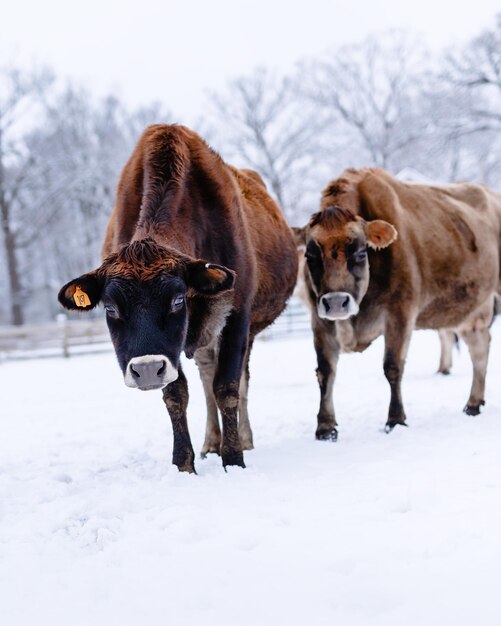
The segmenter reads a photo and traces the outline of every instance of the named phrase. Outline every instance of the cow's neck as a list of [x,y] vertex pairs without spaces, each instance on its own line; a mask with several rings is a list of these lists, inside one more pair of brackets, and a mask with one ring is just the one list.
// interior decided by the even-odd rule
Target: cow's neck
[[336,337],[342,351],[345,352],[362,352],[379,336],[384,332],[384,315],[382,311],[375,313],[374,307],[362,307],[357,315],[346,320],[339,320],[335,322],[336,326]]
[[357,339],[355,333],[354,325],[351,319],[345,320],[339,320],[335,322],[336,326],[336,337],[340,346],[341,350],[344,352],[351,352],[356,350]]

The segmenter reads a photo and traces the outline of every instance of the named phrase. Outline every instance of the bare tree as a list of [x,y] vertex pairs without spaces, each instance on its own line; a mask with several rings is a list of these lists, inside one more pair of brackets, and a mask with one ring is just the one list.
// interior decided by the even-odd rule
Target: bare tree
[[268,69],[259,68],[250,76],[231,81],[225,94],[212,94],[211,99],[215,109],[216,129],[208,132],[217,142],[225,154],[236,160],[238,165],[256,169],[265,179],[283,210],[290,216],[296,215],[304,198],[306,175],[312,168],[316,151],[314,144],[317,130],[315,122],[304,103],[298,101],[292,79],[279,75]]
[[0,77],[5,87],[1,92],[7,95],[0,101],[0,205],[3,237],[1,242],[6,258],[5,282],[9,296],[10,322],[21,325],[25,318],[46,317],[55,311],[54,287],[66,277],[97,262],[107,219],[113,207],[116,185],[120,171],[140,133],[148,122],[165,120],[167,116],[157,104],[130,112],[113,96],[96,102],[88,92],[70,83],[62,84],[53,81],[48,72],[27,74],[7,69]]
[[29,135],[26,144],[34,159],[34,173],[22,196],[26,212],[33,214],[31,227],[26,228],[18,243],[23,252],[22,259],[30,260],[24,272],[31,275],[30,284],[46,293],[68,276],[80,272],[98,262],[101,245],[107,221],[114,204],[116,186],[120,172],[145,125],[154,121],[161,121],[167,115],[156,105],[130,112],[112,95],[96,103],[89,93],[68,83],[51,101],[47,107],[44,124]]
[[438,71],[428,80],[428,93],[427,114],[433,129],[434,147],[430,152],[436,163],[436,168],[444,173],[447,180],[463,179],[474,180],[496,186],[501,185],[501,142],[500,138],[501,122],[501,15],[498,15],[495,29],[483,33],[461,48],[447,53],[440,62]]
[[470,119],[469,131],[501,130],[501,13],[496,17],[496,26],[491,30],[487,30],[473,40],[466,47],[459,51],[450,53],[447,58],[445,69],[442,73],[443,79],[451,84],[475,94],[475,99],[468,111]]
[[46,70],[37,72],[24,73],[11,68],[0,70],[0,153],[0,206],[1,228],[6,261],[10,302],[10,312],[11,322],[16,325],[23,324],[22,293],[22,284],[17,253],[17,243],[23,225],[19,209],[21,192],[32,167],[32,157],[24,148],[22,137],[23,133],[22,124],[29,124],[28,113],[34,115],[34,109],[39,109],[43,99],[43,92],[52,81],[52,77]]
[[430,76],[422,104],[422,115],[427,118],[428,130],[426,142],[415,156],[420,165],[420,169],[429,176],[444,181],[467,180],[481,182],[494,186],[501,182],[501,145],[498,132],[486,125],[481,124],[473,112],[478,107],[480,96],[465,88],[455,85],[444,79],[443,70],[434,76]]
[[423,67],[425,53],[413,38],[406,32],[391,31],[377,37],[373,36],[358,44],[339,48],[321,59],[303,63],[298,79],[300,92],[316,105],[323,118],[330,140],[338,143],[332,150],[339,150],[340,144],[347,145],[347,156],[352,162],[344,165],[353,165],[356,159],[366,164],[397,170],[410,163],[405,162],[412,149],[421,141],[426,133],[426,120],[419,114],[420,94],[424,80]]

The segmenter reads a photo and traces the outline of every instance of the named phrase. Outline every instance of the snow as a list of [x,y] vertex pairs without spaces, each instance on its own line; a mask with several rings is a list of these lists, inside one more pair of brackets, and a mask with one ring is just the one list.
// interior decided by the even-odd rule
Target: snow
[[[217,457],[197,461],[198,476],[179,474],[170,461],[172,446],[171,425],[158,392],[141,393],[125,387],[113,353],[2,364],[2,404],[0,450],[0,611],[2,625],[79,626],[194,624],[243,625],[293,624],[333,625],[500,625],[499,593],[501,505],[500,438],[501,323],[494,326],[485,406],[479,418],[468,417],[461,412],[469,393],[472,371],[465,346],[461,346],[450,377],[437,376],[439,341],[435,332],[414,333],[402,390],[410,427],[383,434],[390,391],[382,372],[382,343],[380,339],[362,355],[342,355],[336,387],[336,409],[341,432],[337,443],[316,442],[313,437],[318,399],[311,336],[257,342],[251,364],[250,406],[256,449],[246,454],[247,469],[223,470]],[[190,386],[189,426],[196,451],[201,449],[205,423],[204,399],[193,362],[185,363]]]

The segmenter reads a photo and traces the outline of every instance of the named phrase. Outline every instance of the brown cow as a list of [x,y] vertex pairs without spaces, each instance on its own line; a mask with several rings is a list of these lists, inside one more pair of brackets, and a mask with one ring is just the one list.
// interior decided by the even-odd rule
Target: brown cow
[[455,329],[468,345],[474,368],[473,383],[465,413],[477,415],[484,400],[485,376],[490,338],[488,327],[492,319],[494,299],[500,280],[500,241],[501,197],[478,185],[462,184],[439,186],[400,182],[381,169],[349,169],[324,189],[320,209],[303,229],[296,229],[297,244],[305,246],[306,262],[304,272],[311,309],[321,397],[316,435],[318,439],[337,439],[337,434],[332,395],[338,357],[341,351],[363,351],[379,334],[385,337],[384,373],[391,387],[391,398],[386,429],[388,433],[396,424],[406,424],[400,387],[409,340],[413,329]]
[[[173,463],[181,470],[194,472],[194,455],[186,420],[188,386],[179,361],[182,350],[197,361],[206,394],[208,413],[207,431],[202,453],[220,452],[224,466],[235,465],[245,467],[242,450],[252,448],[252,436],[247,413],[248,362],[254,337],[281,313],[295,285],[297,257],[293,236],[279,208],[267,193],[265,185],[257,173],[230,167],[194,132],[182,126],[153,125],[144,132],[123,171],[118,185],[116,205],[109,222],[103,247],[103,263],[98,269],[72,280],[61,289],[58,299],[67,308],[87,311],[103,301],[111,336],[126,385],[144,390],[163,388],[163,397],[172,421],[174,437]],[[218,409],[222,418],[222,438],[219,425]]]

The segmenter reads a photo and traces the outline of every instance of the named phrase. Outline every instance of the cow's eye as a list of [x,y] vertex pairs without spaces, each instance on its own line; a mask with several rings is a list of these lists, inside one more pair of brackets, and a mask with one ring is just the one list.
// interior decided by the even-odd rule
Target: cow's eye
[[305,254],[305,257],[308,263],[314,263],[319,261],[320,259],[320,255],[319,251],[315,250],[307,250]]
[[173,307],[174,309],[178,309],[182,307],[184,303],[184,296],[180,294],[176,296],[173,302]]
[[365,248],[361,249],[356,253],[356,260],[357,262],[361,262],[365,261],[366,257],[367,257],[367,253]]
[[105,305],[105,310],[107,315],[112,318],[117,319],[119,316],[118,310],[112,305]]

